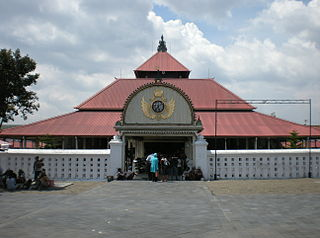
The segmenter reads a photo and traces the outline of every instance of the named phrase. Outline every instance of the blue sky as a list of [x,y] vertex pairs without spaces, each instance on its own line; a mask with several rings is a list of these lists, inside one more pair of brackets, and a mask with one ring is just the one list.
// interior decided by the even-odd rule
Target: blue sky
[[237,34],[238,30],[245,27],[249,19],[254,18],[265,6],[258,1],[249,5],[233,9],[232,14],[232,18],[225,18],[220,20],[216,23],[207,21],[202,19],[194,19],[194,17],[189,17],[185,15],[180,15],[180,16],[172,11],[166,6],[155,3],[153,6],[153,11],[158,15],[162,17],[165,21],[169,21],[175,19],[180,19],[184,24],[188,22],[194,22],[204,34],[204,37],[213,42],[220,45],[225,46],[232,43],[234,34]]
[[[196,1],[188,0],[124,0],[120,1],[112,0],[67,0],[13,0],[0,2],[0,48],[20,49],[22,54],[27,54],[38,62],[37,71],[41,75],[38,83],[34,88],[40,100],[41,109],[25,121],[17,117],[14,123],[28,123],[71,112],[73,108],[112,82],[117,77],[134,78],[133,70],[154,54],[161,35],[163,34],[170,53],[192,71],[190,77],[195,78],[213,77],[225,87],[244,99],[312,99],[312,124],[320,124],[320,87],[319,83],[320,67],[320,0],[305,1],[291,0],[200,0]],[[258,106],[258,110],[267,114],[275,113],[279,117],[301,123],[309,119],[308,106]]]

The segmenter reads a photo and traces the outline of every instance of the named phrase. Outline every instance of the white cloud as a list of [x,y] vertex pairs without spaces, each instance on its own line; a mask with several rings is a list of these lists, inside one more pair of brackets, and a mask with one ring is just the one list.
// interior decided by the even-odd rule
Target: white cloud
[[[250,98],[303,99],[312,98],[314,103],[314,112],[318,112],[320,105],[318,93],[320,90],[318,80],[318,76],[320,73],[320,51],[314,41],[292,36],[288,33],[285,42],[278,43],[277,39],[267,38],[262,40],[252,37],[243,34],[235,38],[233,43],[224,47],[218,45],[211,42],[205,38],[203,32],[193,23],[183,23],[178,20],[172,21],[165,21],[160,17],[151,12],[148,18],[154,25],[155,28],[163,31],[167,37],[167,41],[179,42],[172,54],[193,71],[191,77],[203,77],[207,76],[208,67],[217,80],[243,98]],[[296,115],[287,110],[281,110],[286,118],[301,122],[305,119],[303,115]],[[283,18],[292,16],[289,14],[282,13]],[[319,115],[315,114],[316,121],[319,121]],[[310,18],[315,17],[310,14]],[[254,35],[253,29],[251,34]]]
[[220,0],[200,0],[196,1],[190,0],[186,0],[182,1],[178,0],[154,0],[156,4],[167,7],[174,12],[179,15],[191,20],[202,20],[207,22],[214,23],[219,22],[225,18],[232,18],[232,9],[241,6],[255,2],[258,0],[253,1],[251,0],[241,0],[243,1],[235,0],[222,1]]
[[64,42],[64,44],[68,44],[72,45],[76,44],[77,39],[74,35],[68,32],[64,31],[60,29],[56,26],[49,22],[40,23],[33,20],[28,21],[21,25],[21,20],[23,19],[19,19],[9,27],[12,32],[12,35],[21,41],[25,42],[32,46],[36,44],[43,44],[41,43],[49,44],[56,41]]
[[[152,1],[147,0],[131,1],[108,1],[94,0],[90,1],[74,0],[66,1],[60,0],[30,1],[15,0],[7,2],[0,2],[0,47],[13,48],[20,48],[23,54],[28,54],[38,62],[38,71],[42,75],[35,89],[40,97],[41,109],[30,120],[37,120],[72,111],[72,108],[94,94],[112,81],[114,77],[133,77],[133,70],[151,56],[156,44],[152,45],[152,41],[158,40],[163,32],[170,53],[192,71],[191,78],[204,78],[208,76],[215,76],[216,80],[243,98],[312,98],[318,125],[320,102],[318,77],[320,73],[319,53],[320,25],[320,0],[313,0],[306,5],[301,2],[285,0],[274,1],[252,19],[247,27],[232,35],[233,41],[223,46],[206,38],[207,33],[191,20],[203,20],[214,24],[221,19],[232,19],[233,10],[255,2],[250,0],[238,1],[182,1],[154,0],[158,4],[162,4],[191,22],[184,22],[178,18],[165,21],[163,17],[152,12]],[[293,120],[299,116],[287,113]]]
[[265,31],[272,35],[272,37],[284,37],[285,40],[288,37],[296,37],[304,40],[316,42],[319,48],[320,38],[320,0],[314,0],[310,1],[306,6],[302,1],[280,0],[279,1],[275,1],[271,4],[270,8],[266,9],[259,14],[259,16],[251,20],[250,24],[247,30],[249,31],[253,31],[253,33],[258,33],[262,31]]

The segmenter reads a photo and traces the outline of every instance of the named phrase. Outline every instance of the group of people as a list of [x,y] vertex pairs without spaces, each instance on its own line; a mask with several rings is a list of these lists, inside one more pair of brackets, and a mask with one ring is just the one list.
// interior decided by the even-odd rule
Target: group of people
[[185,172],[189,170],[189,168],[187,165],[187,159],[185,155],[183,154],[176,156],[168,156],[156,153],[155,153],[148,155],[146,159],[147,164],[148,176],[149,180],[156,182],[157,182],[159,178],[163,182],[167,182],[170,176],[171,181],[172,180],[182,180],[182,178]]
[[116,179],[119,180],[133,180],[134,176],[136,175],[132,170],[128,170],[127,172],[122,171],[121,167],[120,169],[119,167],[116,174]]
[[38,155],[37,157],[36,155],[35,160],[33,165],[34,179],[27,179],[25,175],[25,172],[21,169],[20,168],[17,175],[13,170],[9,169],[8,169],[3,173],[2,169],[0,167],[0,186],[9,191],[13,191],[23,189],[36,189],[41,190],[49,187],[50,183],[50,181],[46,173],[46,170],[42,167],[44,166],[43,159],[40,159]]

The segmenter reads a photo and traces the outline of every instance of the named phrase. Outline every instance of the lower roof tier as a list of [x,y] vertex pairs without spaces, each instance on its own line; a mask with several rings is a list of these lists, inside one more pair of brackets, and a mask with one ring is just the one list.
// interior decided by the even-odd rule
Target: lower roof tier
[[[200,133],[204,136],[209,137],[215,136],[215,122],[217,122],[217,136],[222,137],[288,137],[293,130],[297,131],[300,136],[309,136],[309,127],[284,120],[253,111],[242,112],[217,112],[217,120],[215,120],[215,112],[196,112],[196,117],[201,119],[204,130]],[[117,134],[114,128],[115,124],[121,117],[121,112],[103,111],[78,111],[26,125],[5,129],[0,132],[1,137],[9,136],[42,136],[46,135],[59,136],[112,136]],[[312,136],[320,137],[320,129],[312,128]]]

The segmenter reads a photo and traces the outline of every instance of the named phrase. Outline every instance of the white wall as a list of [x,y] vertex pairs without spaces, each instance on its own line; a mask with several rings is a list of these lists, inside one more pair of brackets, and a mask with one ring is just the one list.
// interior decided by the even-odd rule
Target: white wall
[[[115,168],[120,166],[117,164],[113,166],[110,155],[110,150],[46,150],[24,149],[9,149],[8,151],[0,152],[0,163],[1,167],[4,171],[9,168],[16,172],[20,169],[24,170],[28,178],[33,178],[33,165],[34,159],[37,154],[40,158],[44,158],[44,166],[50,179],[61,180],[66,180],[70,179],[81,180],[104,180],[108,176],[114,176]],[[217,150],[217,174],[219,179],[270,179],[293,178],[299,178],[308,177],[309,169],[309,149],[285,149],[281,150]],[[215,150],[207,151],[207,168],[203,164],[202,169],[207,179],[213,180],[215,171]],[[311,169],[312,177],[320,178],[320,149],[313,149],[311,155]],[[114,159],[119,160],[119,155]]]
[[34,159],[37,154],[40,158],[44,158],[44,167],[50,179],[61,180],[73,179],[76,180],[101,180],[106,179],[107,176],[112,175],[113,171],[109,171],[110,157],[110,150],[47,150],[25,149],[9,149],[8,151],[0,152],[0,165],[4,172],[7,169],[11,169],[17,173],[19,169],[23,169],[26,174],[27,178],[33,178],[33,167]]
[[[278,150],[217,150],[217,162],[216,160],[217,167],[216,171],[218,179],[271,179],[294,178],[299,178],[308,177],[309,169],[309,149],[280,149]],[[320,177],[320,149],[311,149],[311,162],[310,166],[312,177]],[[210,175],[206,178],[211,180],[214,178],[215,170],[215,151],[213,150],[208,151],[208,169],[207,174]]]

